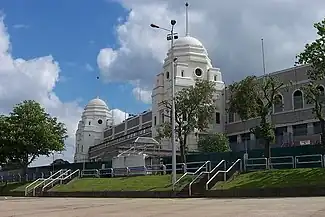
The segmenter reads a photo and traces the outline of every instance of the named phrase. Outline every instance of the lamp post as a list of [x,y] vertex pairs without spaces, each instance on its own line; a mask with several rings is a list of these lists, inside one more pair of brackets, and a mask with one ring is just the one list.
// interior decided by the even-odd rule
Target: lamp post
[[174,27],[176,23],[176,20],[172,20],[170,21],[171,25],[171,29],[169,29],[163,28],[157,25],[153,24],[149,25],[153,28],[156,28],[164,30],[169,32],[169,34],[167,34],[167,40],[172,42],[171,43],[170,53],[171,63],[171,75],[172,79],[171,88],[172,105],[171,112],[171,127],[172,131],[171,134],[172,154],[172,181],[173,189],[176,182],[176,141],[175,128],[176,130],[175,121],[175,72],[174,63],[175,61],[173,47],[174,49],[174,40],[178,38],[178,34],[174,32]]

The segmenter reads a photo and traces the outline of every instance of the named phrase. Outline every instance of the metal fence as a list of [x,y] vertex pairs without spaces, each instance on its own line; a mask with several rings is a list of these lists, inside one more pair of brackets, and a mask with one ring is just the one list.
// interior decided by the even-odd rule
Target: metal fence
[[248,158],[244,159],[244,170],[247,171],[252,171],[270,169],[284,169],[305,168],[315,168],[320,167],[324,168],[325,166],[325,155],[319,154],[315,154],[313,155],[309,155],[287,156],[276,157],[264,158]]

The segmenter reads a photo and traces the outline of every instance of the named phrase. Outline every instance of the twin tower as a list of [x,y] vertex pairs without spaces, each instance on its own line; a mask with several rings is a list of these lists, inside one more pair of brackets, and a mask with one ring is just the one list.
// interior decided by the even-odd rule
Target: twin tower
[[[188,34],[188,28],[186,28],[186,35],[174,41],[173,56],[177,58],[175,70],[175,91],[194,85],[197,79],[209,80],[215,83],[216,92],[214,96],[217,110],[211,121],[207,133],[224,132],[226,116],[225,109],[225,84],[222,79],[222,75],[219,68],[214,68],[209,57],[206,49],[200,41]],[[103,142],[103,133],[105,129],[112,127],[113,121],[112,113],[107,106],[105,102],[98,98],[90,101],[83,112],[82,117],[78,125],[78,129],[76,133],[76,145],[75,162],[79,162],[88,161],[88,151],[90,147]],[[169,50],[163,64],[163,69],[156,77],[154,88],[152,92],[152,137],[156,137],[158,128],[164,121],[168,121],[166,117],[167,112],[162,102],[166,100],[171,100],[171,68],[173,64],[171,57],[171,50]],[[197,142],[201,134],[200,132],[193,132],[188,138],[187,142],[189,150],[197,150]],[[162,149],[171,150],[171,141],[167,139],[162,141]]]

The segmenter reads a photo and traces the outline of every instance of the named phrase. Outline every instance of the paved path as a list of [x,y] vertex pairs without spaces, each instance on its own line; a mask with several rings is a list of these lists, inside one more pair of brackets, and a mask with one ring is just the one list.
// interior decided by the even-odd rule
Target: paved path
[[106,217],[110,216],[115,217],[161,217],[165,216],[190,217],[280,217],[325,217],[325,198],[292,198],[270,199],[96,199],[74,198],[6,198],[0,197],[0,217],[7,217],[78,217]]

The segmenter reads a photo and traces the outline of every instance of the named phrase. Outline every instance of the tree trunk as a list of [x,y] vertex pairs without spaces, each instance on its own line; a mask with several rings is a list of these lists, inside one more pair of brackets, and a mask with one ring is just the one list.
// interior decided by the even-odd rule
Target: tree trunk
[[265,157],[267,158],[271,157],[271,153],[270,142],[267,138],[265,141]]
[[180,149],[181,159],[182,163],[186,163],[186,138],[187,138],[185,135],[183,140],[181,137],[180,142]]
[[321,146],[324,150],[325,146],[325,121],[324,119],[320,119],[321,136]]

